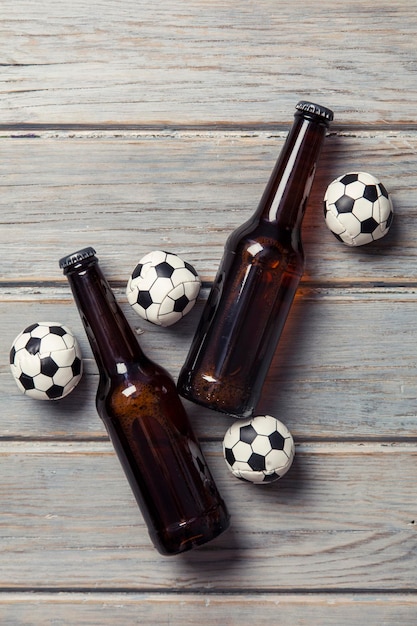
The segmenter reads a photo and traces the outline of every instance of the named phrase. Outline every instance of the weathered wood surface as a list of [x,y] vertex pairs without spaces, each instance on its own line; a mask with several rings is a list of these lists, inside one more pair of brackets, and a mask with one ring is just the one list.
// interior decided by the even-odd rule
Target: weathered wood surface
[[86,0],[63,5],[52,0],[20,0],[2,0],[0,55],[2,66],[2,122],[8,124],[131,124],[198,125],[202,123],[262,124],[289,121],[295,98],[302,97],[331,102],[343,115],[343,123],[409,124],[415,122],[413,110],[417,95],[415,42],[417,31],[414,0],[379,0],[365,3],[360,0],[295,0],[291,3],[273,0],[239,3],[235,1],[163,0],[156,5],[145,0],[90,2]]
[[35,592],[29,595],[17,592],[3,594],[0,598],[0,611],[5,623],[33,624],[39,615],[43,616],[45,624],[82,624],[86,626],[113,626],[117,624],[141,624],[146,626],[180,624],[184,626],[194,626],[199,623],[209,626],[255,623],[262,626],[278,623],[290,626],[309,626],[316,623],[322,626],[350,626],[354,624],[363,624],[364,615],[372,616],[370,623],[391,625],[414,626],[417,606],[414,596],[407,594],[370,594],[349,596],[340,594],[270,594],[255,593],[215,594],[207,592],[197,594],[135,593],[105,593],[97,592],[85,594],[63,592],[59,594]]
[[[410,565],[416,558],[417,508],[409,495],[415,491],[416,444],[312,444],[299,446],[293,470],[277,485],[266,486],[261,490],[234,480],[226,474],[219,444],[205,444],[204,448],[221,492],[229,503],[234,526],[210,545],[176,559],[162,559],[151,546],[145,527],[110,443],[24,443],[11,446],[6,441],[0,448],[2,475],[0,490],[4,515],[12,532],[2,538],[1,588],[70,589],[193,590],[215,589],[226,591],[256,590],[333,589],[415,590],[415,571]],[[382,476],[383,490],[375,488]],[[346,501],[353,503],[347,512]]]
[[[343,439],[404,439],[416,437],[416,404],[417,390],[416,373],[417,327],[415,322],[417,297],[413,290],[387,289],[327,289],[302,290],[298,295],[269,373],[258,412],[274,414],[285,422],[298,440]],[[50,298],[51,289],[41,293],[29,296],[24,293],[15,301],[0,302],[0,319],[3,330],[0,340],[1,353],[6,356],[0,368],[0,401],[6,403],[14,399],[1,419],[3,436],[15,438],[105,438],[106,434],[95,412],[94,397],[97,384],[97,371],[78,314],[69,294],[62,288]],[[10,375],[6,357],[15,336],[27,325],[37,320],[52,320],[69,325],[79,339],[86,362],[85,379],[73,393],[58,404],[35,403],[19,394]],[[175,327],[162,329],[140,319],[127,304],[120,288],[116,292],[132,325],[144,332],[140,336],[141,345],[151,357],[160,362],[176,377],[185,358],[203,303],[203,298],[191,314]],[[187,407],[200,438],[220,440],[230,423],[230,419],[189,403]]]
[[[110,0],[66,3],[3,0],[0,18],[0,247],[0,355],[0,623],[13,626],[71,624],[272,624],[317,626],[363,624],[416,624],[417,603],[417,383],[416,66],[417,4],[408,0],[365,2],[354,0],[327,2],[261,0],[255,3],[183,1],[153,3]],[[59,257],[85,245],[93,245],[145,350],[177,377],[229,232],[249,216],[256,206],[285,137],[297,99],[314,99],[335,109],[336,120],[326,142],[304,224],[307,269],[266,384],[259,411],[275,414],[291,428],[298,446],[293,468],[279,483],[258,488],[234,480],[222,461],[221,440],[231,419],[185,403],[232,517],[232,529],[213,543],[181,558],[164,559],[151,547],[144,524],[94,406],[97,371],[66,282],[57,264]],[[14,336],[30,322],[45,319],[68,323],[82,343],[86,374],[76,391],[60,403],[37,403],[20,395],[8,370],[8,352]],[[123,289],[129,273],[142,255],[156,248],[173,250],[194,264],[205,282],[200,301],[188,317],[171,329],[156,328],[139,319],[127,304]],[[338,243],[324,226],[321,204],[326,184],[343,172],[363,169],[380,177],[391,192],[396,214],[390,235],[371,246],[352,250]]]
[[[58,258],[85,245],[95,245],[111,280],[126,283],[129,273],[142,255],[157,248],[174,250],[191,261],[205,280],[213,279],[228,234],[251,215],[258,203],[284,139],[285,133],[202,132],[141,134],[124,132],[118,136],[109,132],[101,134],[36,133],[33,138],[6,137],[2,141],[2,161],[0,165],[2,246],[5,257],[0,273],[1,281],[65,281],[58,267]],[[365,281],[372,284],[415,282],[417,267],[415,243],[417,236],[415,157],[417,149],[417,133],[408,132],[343,132],[332,134],[327,139],[304,223],[304,243],[308,260],[304,282],[353,284]],[[397,214],[390,234],[370,247],[354,250],[340,245],[326,227],[323,220],[322,199],[327,185],[342,172],[369,170],[382,180],[391,193]]]

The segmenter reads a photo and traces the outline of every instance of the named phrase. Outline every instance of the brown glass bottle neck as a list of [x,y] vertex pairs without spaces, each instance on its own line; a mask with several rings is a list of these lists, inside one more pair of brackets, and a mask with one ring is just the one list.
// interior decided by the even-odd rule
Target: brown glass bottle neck
[[91,346],[101,374],[111,375],[123,372],[125,363],[146,358],[139,345],[136,337],[115,298],[113,293],[96,260],[89,259],[81,268],[68,272],[67,276]]
[[315,173],[317,161],[319,156],[327,128],[327,123],[297,114],[291,129],[271,175],[257,210],[257,215],[262,219],[290,229],[299,227],[303,218],[308,197]]

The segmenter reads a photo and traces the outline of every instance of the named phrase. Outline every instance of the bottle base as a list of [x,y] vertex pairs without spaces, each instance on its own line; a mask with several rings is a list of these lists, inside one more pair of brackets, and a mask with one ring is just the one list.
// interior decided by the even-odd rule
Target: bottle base
[[183,398],[196,404],[215,411],[224,414],[240,419],[246,419],[252,417],[254,413],[254,407],[252,403],[249,406],[247,403],[238,405],[231,405],[223,400],[213,396],[215,395],[209,392],[201,395],[186,387],[179,385],[178,388],[178,392]]
[[201,517],[194,518],[194,519],[174,524],[160,532],[150,533],[151,540],[159,553],[165,556],[175,556],[205,544],[218,537],[230,527],[230,517],[225,508],[220,516],[219,514],[217,519],[213,519],[214,511],[211,512],[212,517],[208,519]]

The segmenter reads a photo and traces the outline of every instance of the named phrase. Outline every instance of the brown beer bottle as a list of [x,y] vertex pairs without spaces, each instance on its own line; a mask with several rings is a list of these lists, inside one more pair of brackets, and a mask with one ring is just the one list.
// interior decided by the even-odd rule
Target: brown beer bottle
[[136,336],[116,301],[111,289],[100,268],[93,248],[85,248],[60,260],[60,265],[69,282],[100,373],[96,402],[97,410],[104,423],[147,524],[150,536],[157,550],[164,555],[177,554],[213,539],[229,526],[229,515],[206,464],[198,442],[193,432],[172,378],[164,369],[147,358],[139,346]]
[[220,266],[178,381],[178,390],[182,396],[204,406],[239,417],[249,417],[253,413],[304,268],[304,257],[301,239],[301,225],[321,148],[329,123],[334,118],[331,110],[305,101],[297,103],[294,122],[257,209],[253,216],[229,236]]

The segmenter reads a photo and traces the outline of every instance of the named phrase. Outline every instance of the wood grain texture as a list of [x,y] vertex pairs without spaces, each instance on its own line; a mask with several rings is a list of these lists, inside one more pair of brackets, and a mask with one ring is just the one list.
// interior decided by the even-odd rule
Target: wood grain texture
[[[0,248],[3,256],[0,271],[0,622],[9,626],[125,625],[261,624],[289,626],[414,625],[416,620],[417,333],[416,106],[416,5],[408,0],[358,0],[225,2],[78,0],[68,3],[3,0],[0,18]],[[231,531],[196,552],[167,560],[152,548],[141,516],[94,406],[97,370],[67,284],[57,264],[60,257],[86,245],[95,245],[103,267],[146,352],[178,376],[228,235],[255,210],[291,122],[295,103],[304,97],[334,108],[335,119],[325,144],[303,227],[307,268],[265,386],[258,412],[274,413],[289,426],[297,441],[294,465],[282,481],[258,488],[233,479],[222,458],[221,441],[231,419],[185,403],[211,468],[232,515]],[[44,319],[69,324],[81,342],[86,373],[77,390],[61,403],[35,402],[19,394],[8,369],[8,354],[12,340],[27,324]],[[197,306],[181,324],[163,330],[140,320],[127,304],[123,286],[140,256],[159,247],[179,253],[196,267],[205,283]],[[390,234],[375,244],[352,250],[338,243],[325,227],[321,204],[326,186],[336,175],[362,169],[379,177],[392,194],[396,215]]]
[[360,0],[336,0],[317,3],[313,0],[239,2],[163,0],[156,7],[145,0],[120,2],[108,0],[99,3],[77,0],[69,5],[43,0],[41,6],[34,0],[15,1],[3,0],[0,21],[2,34],[0,47],[2,123],[135,124],[266,123],[288,121],[295,99],[315,99],[345,115],[338,123],[408,123],[412,117],[409,104],[416,102],[416,60],[414,43],[417,32],[414,2],[381,0],[365,4]]
[[[417,328],[415,321],[417,297],[413,289],[302,289],[297,296],[266,381],[257,413],[269,413],[284,421],[299,440],[322,439],[402,439],[416,436],[416,362]],[[0,437],[35,438],[102,438],[106,436],[95,410],[94,398],[98,383],[97,371],[78,313],[68,290],[64,286],[58,290],[46,289],[31,295],[15,290],[16,300],[0,301],[0,321],[3,331],[0,337],[0,352],[3,356],[0,372],[0,402],[11,403],[3,416]],[[7,356],[14,338],[26,325],[43,320],[50,320],[69,325],[79,340],[85,360],[85,376],[77,389],[68,397],[57,403],[34,402],[20,394],[12,379],[7,362]],[[149,356],[166,367],[176,379],[184,361],[207,294],[205,289],[193,312],[174,327],[162,329],[143,320],[129,307],[122,289],[117,289],[116,294],[131,324],[142,332],[137,338]],[[200,438],[221,440],[230,423],[229,418],[186,402],[190,416]]]
[[400,624],[404,626],[414,626],[417,601],[415,594],[354,594],[348,595],[324,593],[318,596],[311,594],[238,593],[231,595],[206,592],[196,595],[191,594],[141,593],[73,593],[63,592],[59,594],[43,593],[22,594],[18,592],[2,594],[0,598],[0,616],[4,623],[11,623],[15,626],[40,626],[45,624],[82,624],[86,626],[112,626],[116,624],[138,624],[153,626],[157,623],[163,626],[193,626],[197,623],[202,623],[206,626],[215,626],[219,623],[229,626],[251,624],[255,617],[257,625],[266,626],[279,621],[280,626],[309,626],[314,623],[323,626],[349,626],[363,623],[363,616],[368,615],[367,622],[372,625],[383,624]]
[[[0,277],[3,282],[42,281],[65,282],[57,265],[60,257],[87,245],[94,245],[111,280],[124,283],[140,258],[149,251],[160,248],[178,253],[194,264],[204,280],[213,280],[228,234],[251,215],[256,208],[287,133],[194,133],[142,134],[130,133],[83,136],[41,134],[32,138],[0,138],[3,157],[0,167],[1,244],[4,256]],[[338,133],[327,138],[303,227],[307,264],[303,281],[309,283],[351,284],[415,283],[417,223],[414,199],[417,192],[414,165],[417,148],[417,132]],[[340,244],[326,228],[323,218],[322,202],[326,187],[335,177],[352,170],[370,170],[381,179],[392,194],[396,215],[390,234],[371,246],[353,249]]]
[[[5,589],[106,589],[163,591],[168,589],[198,591],[206,589],[222,591],[260,590],[333,589],[415,590],[415,573],[410,564],[415,560],[417,516],[415,492],[415,473],[417,450],[415,444],[390,445],[376,444],[303,445],[298,448],[293,470],[278,483],[258,488],[237,481],[226,471],[219,444],[205,444],[204,449],[222,495],[227,499],[232,517],[232,528],[217,540],[182,558],[162,559],[151,545],[145,527],[110,444],[102,443],[24,443],[11,445],[8,441],[0,446],[2,519],[8,531],[1,535],[2,568],[0,574],[0,586]],[[353,505],[347,508],[347,497]]]

